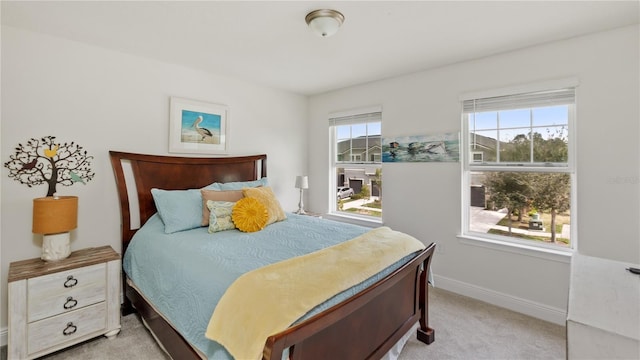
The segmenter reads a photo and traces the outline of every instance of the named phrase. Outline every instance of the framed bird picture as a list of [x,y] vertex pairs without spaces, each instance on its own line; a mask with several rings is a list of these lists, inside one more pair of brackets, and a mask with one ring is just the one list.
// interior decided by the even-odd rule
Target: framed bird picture
[[169,152],[176,153],[228,154],[228,106],[176,97],[170,97],[170,111]]

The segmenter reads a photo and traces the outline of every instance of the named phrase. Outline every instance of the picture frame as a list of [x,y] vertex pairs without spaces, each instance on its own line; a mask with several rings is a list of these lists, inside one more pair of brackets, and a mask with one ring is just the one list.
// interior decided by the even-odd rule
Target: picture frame
[[229,133],[228,114],[228,106],[178,97],[170,97],[170,104],[169,153],[228,154]]

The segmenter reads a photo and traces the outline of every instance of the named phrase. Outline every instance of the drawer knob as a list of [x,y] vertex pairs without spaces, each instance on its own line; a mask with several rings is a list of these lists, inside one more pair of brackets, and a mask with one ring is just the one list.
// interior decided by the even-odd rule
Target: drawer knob
[[68,322],[70,323],[67,323],[66,327],[63,331],[63,335],[66,336],[70,335],[76,332],[77,330],[77,326],[75,326],[72,322]]
[[76,285],[77,285],[78,281],[77,279],[72,276],[74,275],[69,275],[64,283],[64,287],[66,288],[70,288]]
[[70,309],[76,306],[78,302],[78,301],[74,299],[71,297],[67,297],[65,304],[63,305],[64,309]]

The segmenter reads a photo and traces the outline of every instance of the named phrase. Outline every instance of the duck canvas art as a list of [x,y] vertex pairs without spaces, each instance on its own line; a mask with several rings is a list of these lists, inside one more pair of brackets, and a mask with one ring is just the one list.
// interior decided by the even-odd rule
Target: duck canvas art
[[455,133],[447,133],[427,135],[411,136],[384,137],[382,143],[382,162],[455,162],[459,161],[459,135],[456,131]]

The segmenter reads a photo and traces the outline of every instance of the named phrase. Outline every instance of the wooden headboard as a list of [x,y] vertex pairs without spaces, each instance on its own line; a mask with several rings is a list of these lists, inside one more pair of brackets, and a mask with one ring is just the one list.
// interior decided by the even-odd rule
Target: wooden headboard
[[249,181],[258,179],[267,176],[266,167],[266,154],[248,156],[207,158],[203,157],[186,157],[151,155],[109,151],[111,162],[114,171],[119,200],[121,216],[122,254],[139,226],[131,219],[139,219],[139,225],[143,224],[157,211],[150,190],[154,188],[173,190],[198,189],[215,182]]

